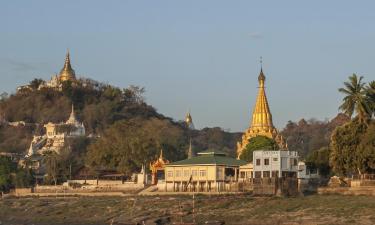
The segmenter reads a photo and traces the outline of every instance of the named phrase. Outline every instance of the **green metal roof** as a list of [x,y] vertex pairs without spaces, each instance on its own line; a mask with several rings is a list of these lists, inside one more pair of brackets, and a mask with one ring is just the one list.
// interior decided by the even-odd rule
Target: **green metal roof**
[[216,151],[208,150],[209,151],[200,152],[204,154],[199,154],[198,156],[183,160],[167,164],[167,166],[175,166],[194,165],[218,165],[235,166],[239,166],[247,164],[247,162],[245,161],[225,156],[225,153],[220,152]]
[[210,149],[197,153],[199,155],[218,155],[224,156],[228,155],[224,152],[216,150]]

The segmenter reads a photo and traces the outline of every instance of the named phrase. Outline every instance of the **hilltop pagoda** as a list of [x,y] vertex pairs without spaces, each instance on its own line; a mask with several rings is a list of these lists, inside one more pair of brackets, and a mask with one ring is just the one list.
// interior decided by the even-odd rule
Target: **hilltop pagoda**
[[185,123],[187,127],[191,130],[195,130],[195,127],[193,122],[192,117],[190,113],[190,111],[186,114],[185,119]]
[[72,82],[76,81],[75,71],[73,69],[70,62],[70,57],[69,50],[66,55],[64,66],[61,70],[59,76],[60,83],[61,82],[68,81],[72,81]]
[[287,146],[283,138],[276,129],[273,124],[272,117],[269,106],[265,91],[265,82],[266,78],[263,72],[262,67],[260,73],[258,77],[259,86],[258,93],[255,106],[253,111],[251,124],[249,128],[246,130],[242,136],[242,141],[237,143],[237,157],[239,158],[243,151],[246,147],[250,139],[259,136],[264,136],[275,140],[278,145],[280,149],[286,149]]

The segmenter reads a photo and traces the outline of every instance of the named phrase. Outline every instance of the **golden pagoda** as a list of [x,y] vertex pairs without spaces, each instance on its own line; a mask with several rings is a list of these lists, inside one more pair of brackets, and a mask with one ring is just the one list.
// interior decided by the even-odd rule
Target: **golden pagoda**
[[188,128],[192,130],[196,129],[195,128],[194,124],[193,123],[192,117],[190,113],[191,112],[188,112],[185,117],[185,123]]
[[59,75],[59,79],[61,82],[68,81],[72,81],[72,82],[76,81],[75,71],[72,69],[70,61],[70,57],[69,50],[66,55],[64,66],[61,70]]
[[243,150],[249,142],[250,139],[257,136],[264,136],[275,140],[278,145],[280,149],[286,149],[287,147],[283,138],[278,132],[274,126],[272,120],[272,114],[271,114],[268,102],[265,91],[265,80],[266,78],[263,72],[262,67],[260,73],[258,77],[259,86],[258,93],[255,106],[253,111],[251,124],[249,128],[245,132],[242,136],[242,141],[237,143],[237,155],[239,158]]

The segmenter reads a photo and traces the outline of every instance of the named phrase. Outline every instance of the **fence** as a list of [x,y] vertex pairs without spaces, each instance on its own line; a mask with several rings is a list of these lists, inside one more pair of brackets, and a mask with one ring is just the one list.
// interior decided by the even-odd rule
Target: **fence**
[[355,180],[375,180],[375,174],[362,174],[360,175],[352,175],[352,178],[350,179]]
[[298,190],[298,180],[299,179],[286,177],[287,178],[279,178],[275,177],[277,178],[253,178],[253,193],[256,195],[274,195],[278,194],[288,196],[294,196],[298,195],[299,191]]

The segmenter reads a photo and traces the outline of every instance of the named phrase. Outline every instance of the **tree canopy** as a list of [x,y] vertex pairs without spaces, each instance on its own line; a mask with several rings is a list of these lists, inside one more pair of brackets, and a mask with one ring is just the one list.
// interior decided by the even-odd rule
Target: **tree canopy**
[[354,74],[349,77],[349,81],[344,83],[345,88],[341,88],[338,90],[346,95],[340,108],[345,113],[351,117],[355,112],[356,115],[350,122],[336,128],[331,137],[330,150],[330,165],[337,174],[344,175],[370,173],[375,172],[375,122],[372,118],[374,111],[374,103],[375,105],[374,93],[375,81],[370,82],[366,87],[366,83],[362,82],[363,77],[358,77]]
[[374,168],[375,160],[374,162],[375,146],[374,139],[370,140],[374,135],[375,125],[373,121],[369,127],[368,127],[362,123],[358,119],[337,128],[332,135],[331,139],[331,143],[330,164],[335,172],[341,175],[359,174],[368,173],[374,171],[375,167]]
[[331,172],[331,168],[329,164],[329,158],[330,150],[328,146],[327,146],[319,149],[310,153],[306,158],[306,164],[309,168],[318,170],[320,175],[324,176],[328,176]]
[[245,148],[242,152],[240,156],[240,159],[250,162],[254,161],[253,160],[253,152],[256,150],[277,150],[279,149],[277,144],[273,139],[263,136],[258,136],[251,138]]
[[134,118],[129,120],[122,120],[117,122],[112,126],[105,130],[102,137],[97,140],[96,142],[89,146],[86,160],[87,165],[95,169],[102,169],[115,170],[124,173],[129,176],[134,172],[140,169],[143,164],[147,166],[159,153],[162,148],[164,151],[164,156],[170,160],[177,160],[186,157],[185,152],[180,152],[185,148],[186,138],[183,134],[183,130],[177,126],[173,125],[169,120],[153,118],[149,119]]
[[371,104],[368,97],[366,97],[366,92],[365,83],[361,80],[364,80],[362,76],[358,77],[355,73],[351,76],[349,76],[349,81],[344,82],[344,88],[339,88],[339,92],[345,94],[343,101],[339,108],[346,114],[351,117],[354,113],[358,117],[360,122],[366,123],[371,116],[372,112],[371,111]]

